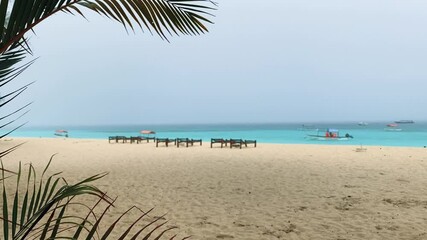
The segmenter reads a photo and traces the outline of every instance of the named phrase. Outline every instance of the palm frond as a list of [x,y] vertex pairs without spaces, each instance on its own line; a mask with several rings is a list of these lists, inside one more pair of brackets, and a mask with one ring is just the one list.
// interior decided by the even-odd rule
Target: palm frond
[[[34,60],[20,66],[16,66],[26,57],[27,51],[21,47],[20,49],[12,49],[7,51],[0,55],[0,88],[11,82],[13,80],[24,71],[31,65],[33,64]],[[0,108],[10,103],[24,92],[32,83],[30,83],[8,93],[3,93],[0,97]],[[4,116],[0,117],[0,121],[17,114],[23,112],[23,113],[11,120],[5,123],[0,123],[0,129],[1,129],[12,124],[28,112],[28,106],[31,104],[27,104],[10,113],[6,113]],[[0,139],[6,136],[15,130],[24,125],[22,124],[17,127],[13,128],[9,131],[4,134],[0,134]]]
[[[169,36],[182,34],[191,35],[197,35],[208,31],[204,24],[213,22],[206,17],[213,16],[211,12],[215,10],[216,4],[209,0],[65,0],[17,0],[11,1],[5,0],[1,0],[0,7],[0,25],[5,27],[0,28],[0,53],[4,53],[9,50],[14,49],[18,49],[31,52],[24,35],[29,31],[33,29],[39,23],[58,12],[63,12],[81,15],[85,17],[83,9],[88,9],[106,17],[113,19],[121,24],[127,29],[134,29],[137,24],[140,29],[147,29],[151,32],[157,33],[161,38],[165,39]],[[10,2],[13,2],[12,8],[10,12],[6,11]]]

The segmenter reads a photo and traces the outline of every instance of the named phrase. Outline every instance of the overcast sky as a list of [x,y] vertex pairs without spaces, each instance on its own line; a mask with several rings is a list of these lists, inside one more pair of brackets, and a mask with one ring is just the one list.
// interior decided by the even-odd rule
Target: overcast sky
[[110,124],[187,123],[357,121],[397,120],[402,119],[427,120],[427,29],[427,1],[331,0],[270,0],[264,1],[218,0],[219,8],[215,13],[215,25],[208,25],[210,33],[195,37],[171,37],[169,43],[145,32],[127,33],[120,24],[98,15],[88,14],[89,22],[80,17],[60,13],[37,27],[30,40],[37,62],[15,81],[16,86],[32,81],[37,81],[15,104],[15,106],[34,100],[30,113],[25,118],[33,125],[87,125]]

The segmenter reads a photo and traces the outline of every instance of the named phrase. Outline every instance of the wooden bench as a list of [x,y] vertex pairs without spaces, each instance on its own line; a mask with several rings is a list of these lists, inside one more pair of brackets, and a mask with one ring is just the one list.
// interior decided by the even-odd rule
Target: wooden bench
[[230,148],[237,147],[241,149],[243,147],[241,146],[245,144],[243,140],[241,139],[229,139]]
[[112,140],[113,141],[117,143],[120,141],[122,141],[122,143],[124,143],[126,138],[125,136],[109,136],[108,141],[109,139],[109,142],[110,144]]
[[253,144],[255,148],[257,145],[257,141],[255,140],[244,140],[244,144],[247,148],[248,144]]
[[118,141],[117,136],[109,136],[108,139],[109,143],[111,143],[111,141],[115,141],[117,144]]
[[194,145],[194,143],[200,143],[200,146],[202,146],[202,139],[191,139],[191,145]]
[[165,143],[165,146],[168,147],[169,143],[174,143],[175,145],[177,144],[177,140],[176,139],[162,138],[156,138],[156,147],[158,147],[159,143]]
[[130,142],[131,144],[135,142],[138,144],[141,143],[142,139],[142,138],[138,136],[136,137],[131,136],[130,138]]
[[223,148],[223,145],[226,144],[225,140],[221,138],[211,138],[211,142],[210,146],[212,149],[213,145],[214,144],[219,143],[221,144],[221,148]]
[[201,146],[202,144],[202,139],[197,139],[181,138],[177,138],[176,140],[176,144],[178,148],[180,144],[183,143],[188,147],[189,145],[193,146],[195,142],[196,143],[200,143]]

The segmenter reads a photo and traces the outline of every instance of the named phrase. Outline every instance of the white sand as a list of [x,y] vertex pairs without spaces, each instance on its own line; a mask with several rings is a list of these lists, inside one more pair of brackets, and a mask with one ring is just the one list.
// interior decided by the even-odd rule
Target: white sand
[[165,147],[156,148],[154,144],[109,144],[107,140],[43,139],[14,139],[1,142],[2,149],[24,141],[28,143],[4,158],[7,167],[16,169],[19,160],[24,163],[33,162],[41,172],[52,154],[58,153],[49,172],[62,171],[70,183],[101,172],[109,172],[108,176],[98,181],[97,186],[108,192],[109,196],[118,196],[117,207],[110,215],[114,216],[135,204],[145,210],[155,207],[153,215],[160,215],[167,212],[168,224],[179,226],[180,236],[193,235],[192,239],[390,239],[427,239],[427,149],[421,148],[386,147],[367,147],[367,152],[355,152],[356,146],[335,146],[259,144],[257,148],[233,149],[209,148],[209,144],[187,148]]

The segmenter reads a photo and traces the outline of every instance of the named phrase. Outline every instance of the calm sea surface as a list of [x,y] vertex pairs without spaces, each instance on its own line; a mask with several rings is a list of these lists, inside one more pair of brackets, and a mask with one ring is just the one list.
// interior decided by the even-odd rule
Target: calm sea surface
[[[390,131],[386,126],[387,122],[379,122],[377,123],[370,123],[366,126],[360,126],[356,123],[330,123],[290,124],[209,124],[167,125],[140,125],[118,126],[64,126],[60,129],[66,129],[69,133],[69,137],[74,138],[106,139],[110,136],[120,135],[127,136],[138,136],[141,130],[152,130],[156,132],[156,137],[162,137],[177,138],[175,137],[202,139],[209,142],[211,138],[231,138],[254,139],[260,142],[267,143],[313,144],[342,145],[371,145],[394,146],[407,146],[422,147],[427,146],[427,122],[418,122],[411,124],[400,124],[396,127],[402,131]],[[321,131],[327,128],[331,128],[338,129],[343,137],[347,133],[351,134],[354,138],[347,141],[329,141],[311,140],[306,137],[309,134],[317,134],[317,129]],[[24,127],[14,132],[9,136],[22,137],[56,137],[54,133],[57,128],[53,127]]]

